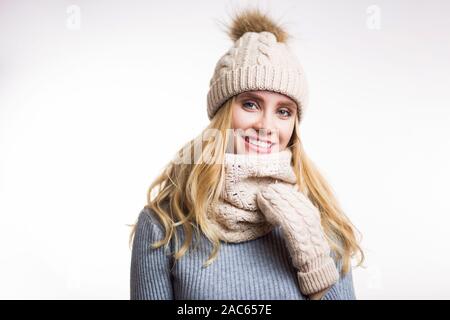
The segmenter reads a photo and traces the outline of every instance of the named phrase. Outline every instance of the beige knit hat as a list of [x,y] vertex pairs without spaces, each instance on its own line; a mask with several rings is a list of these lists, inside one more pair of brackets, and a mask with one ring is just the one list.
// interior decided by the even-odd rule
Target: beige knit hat
[[213,76],[210,81],[209,91],[207,97],[207,109],[209,120],[213,118],[219,108],[231,97],[245,91],[266,90],[277,92],[286,95],[297,103],[299,122],[308,103],[308,86],[303,69],[299,61],[288,46],[287,41],[289,35],[278,25],[257,9],[247,9],[235,17],[228,29],[228,33],[234,44],[217,62]]

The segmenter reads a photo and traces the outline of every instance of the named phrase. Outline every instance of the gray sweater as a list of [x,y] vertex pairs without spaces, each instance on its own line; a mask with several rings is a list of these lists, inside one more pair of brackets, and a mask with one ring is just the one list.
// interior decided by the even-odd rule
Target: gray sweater
[[[164,232],[162,227],[151,209],[144,208],[139,214],[136,231],[132,247],[130,278],[130,299],[135,300],[141,299],[154,300],[208,300],[303,300],[308,298],[300,292],[296,276],[296,271],[293,267],[279,226],[263,237],[254,240],[237,243],[228,243],[222,242],[217,259],[206,268],[201,266],[209,256],[212,246],[208,239],[201,233],[199,241],[179,260],[174,264],[170,254],[164,250],[164,246],[157,249],[151,249],[150,244],[163,238]],[[331,287],[321,300],[356,300],[351,269],[345,276],[341,277],[338,282]],[[177,231],[181,241],[185,240],[181,226]],[[342,263],[340,259],[336,265],[341,272]],[[173,238],[170,247],[174,251]]]

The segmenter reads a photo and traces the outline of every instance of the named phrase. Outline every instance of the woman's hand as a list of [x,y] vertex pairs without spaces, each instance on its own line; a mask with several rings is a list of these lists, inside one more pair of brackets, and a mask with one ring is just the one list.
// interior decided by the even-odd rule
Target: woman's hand
[[274,225],[280,225],[284,234],[294,267],[298,269],[298,278],[301,290],[303,294],[309,295],[322,292],[338,281],[339,275],[335,264],[330,255],[330,248],[321,225],[320,212],[303,193],[297,191],[293,185],[282,182],[280,183],[274,183],[262,188],[257,194],[257,203],[259,208],[269,222]]

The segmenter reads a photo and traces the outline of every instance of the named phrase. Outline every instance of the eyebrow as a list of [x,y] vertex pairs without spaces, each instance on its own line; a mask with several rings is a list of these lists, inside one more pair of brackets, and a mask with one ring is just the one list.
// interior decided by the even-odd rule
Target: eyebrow
[[[264,98],[259,95],[255,93],[248,92],[244,92],[238,97],[241,99],[243,99],[247,97],[252,98],[258,101],[259,103],[264,102]],[[294,112],[297,108],[296,103],[293,102],[288,100],[285,100],[281,102],[280,103],[293,108],[294,110]]]

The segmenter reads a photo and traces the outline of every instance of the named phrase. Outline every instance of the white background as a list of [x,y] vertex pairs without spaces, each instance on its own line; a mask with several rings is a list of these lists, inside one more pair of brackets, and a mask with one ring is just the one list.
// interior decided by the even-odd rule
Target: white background
[[[217,21],[227,21],[232,9],[254,1],[65,1],[0,1],[0,299],[129,299],[129,273],[131,252],[128,246],[129,225],[134,222],[145,203],[147,187],[177,150],[207,126],[206,99],[209,82],[218,59],[232,45]],[[296,1],[259,1],[260,6],[281,19],[296,38],[293,47],[303,65],[310,83],[310,105],[301,129],[306,150],[329,180],[349,217],[363,234],[363,247],[367,255],[366,268],[353,269],[356,296],[360,299],[448,299],[450,283],[449,235],[450,127],[449,89],[450,77],[450,1]],[[80,9],[79,16],[70,5]]]

